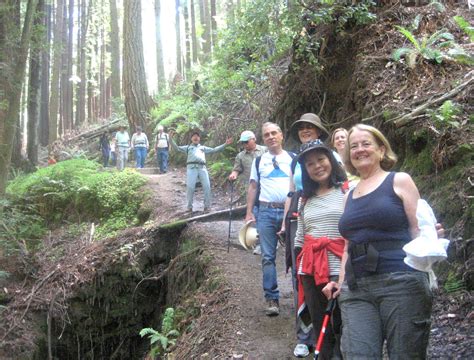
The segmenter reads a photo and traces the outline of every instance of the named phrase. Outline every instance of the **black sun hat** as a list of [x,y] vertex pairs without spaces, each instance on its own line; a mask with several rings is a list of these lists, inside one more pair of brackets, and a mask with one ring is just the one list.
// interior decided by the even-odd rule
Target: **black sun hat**
[[324,151],[327,155],[329,157],[334,157],[332,149],[331,149],[326,145],[319,139],[317,139],[301,145],[300,150],[300,152],[297,157],[297,161],[302,165],[304,165],[304,159],[305,155],[312,151],[319,150]]
[[293,123],[290,129],[290,133],[293,139],[300,142],[298,134],[298,128],[299,124],[304,122],[309,123],[315,126],[319,130],[320,134],[320,140],[325,141],[329,137],[329,133],[322,123],[321,119],[316,115],[312,113],[308,113],[301,115],[300,119],[299,119]]

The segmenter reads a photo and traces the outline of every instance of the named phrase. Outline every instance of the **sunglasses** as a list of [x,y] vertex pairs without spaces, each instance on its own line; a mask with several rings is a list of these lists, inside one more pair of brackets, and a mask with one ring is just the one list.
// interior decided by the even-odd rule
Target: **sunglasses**
[[317,127],[312,124],[308,123],[302,123],[298,125],[298,130],[314,129]]
[[276,157],[275,155],[272,159],[272,163],[274,168],[276,169],[280,169],[279,164],[276,159]]
[[300,152],[304,151],[310,148],[314,147],[318,145],[324,145],[324,143],[319,139],[315,139],[317,140],[313,140],[307,143],[302,144],[300,147]]
[[247,144],[250,142],[248,141],[240,141],[241,144]]

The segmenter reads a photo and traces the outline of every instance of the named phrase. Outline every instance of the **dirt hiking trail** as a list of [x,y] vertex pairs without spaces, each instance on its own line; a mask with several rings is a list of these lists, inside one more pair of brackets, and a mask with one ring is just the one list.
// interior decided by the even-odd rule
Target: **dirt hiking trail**
[[[254,255],[239,244],[238,237],[239,230],[243,225],[243,217],[237,220],[232,220],[229,253],[227,244],[229,221],[191,222],[187,230],[205,240],[204,251],[211,256],[214,270],[210,272],[224,284],[211,297],[201,299],[201,314],[190,332],[182,336],[170,358],[183,359],[197,358],[208,359],[297,359],[292,354],[296,343],[291,275],[285,273],[284,248],[280,247],[277,252],[277,267],[280,296],[280,315],[275,317],[267,317],[264,312],[265,305],[262,287],[262,276],[260,256]],[[470,294],[455,298],[444,293],[436,293],[433,311],[429,353],[429,359],[468,359],[474,351],[472,328],[474,316]],[[152,193],[156,207],[152,215],[157,223],[165,223],[173,219],[193,216],[202,213],[203,205],[202,189],[198,187],[195,194],[193,215],[186,214],[186,200],[185,169],[172,169],[169,173],[158,175],[145,175],[149,178],[148,186]],[[213,199],[210,211],[229,209],[230,193],[223,188],[213,189]]]

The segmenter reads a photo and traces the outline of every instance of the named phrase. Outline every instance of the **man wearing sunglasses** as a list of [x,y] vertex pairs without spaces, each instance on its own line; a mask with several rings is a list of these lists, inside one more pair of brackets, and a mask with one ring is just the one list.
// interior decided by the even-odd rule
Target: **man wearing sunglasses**
[[291,163],[294,155],[287,152],[282,148],[283,140],[283,133],[277,124],[269,122],[262,125],[262,134],[264,142],[268,149],[268,152],[259,157],[258,168],[256,159],[252,165],[247,196],[247,210],[245,222],[254,221],[253,207],[258,199],[259,205],[257,228],[260,240],[262,255],[263,287],[266,303],[265,312],[267,316],[275,316],[279,314],[279,294],[275,261],[278,241],[277,233],[280,229],[281,223],[283,218],[284,206],[288,191],[291,172]]
[[235,181],[240,175],[247,184],[250,177],[251,168],[253,160],[258,156],[263,155],[268,149],[264,146],[256,144],[256,139],[255,134],[251,131],[247,130],[242,132],[240,138],[239,143],[243,146],[244,150],[238,153],[236,157],[234,162],[234,166],[232,171],[228,178],[231,181]]

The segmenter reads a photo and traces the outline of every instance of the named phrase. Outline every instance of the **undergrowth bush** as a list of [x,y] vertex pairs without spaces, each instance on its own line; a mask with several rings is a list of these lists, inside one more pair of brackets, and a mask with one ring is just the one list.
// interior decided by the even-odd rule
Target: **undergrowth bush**
[[96,232],[103,234],[123,228],[135,222],[138,209],[145,195],[141,188],[145,182],[145,178],[133,170],[127,169],[121,172],[108,172],[100,171],[100,167],[96,162],[80,159],[75,159],[57,163],[56,165],[43,168],[32,174],[20,177],[11,182],[7,188],[7,192],[18,204],[26,202],[30,203],[33,207],[24,210],[24,214],[39,217],[48,225],[52,227],[58,226],[65,221],[73,221],[80,222],[87,221],[100,222]]

